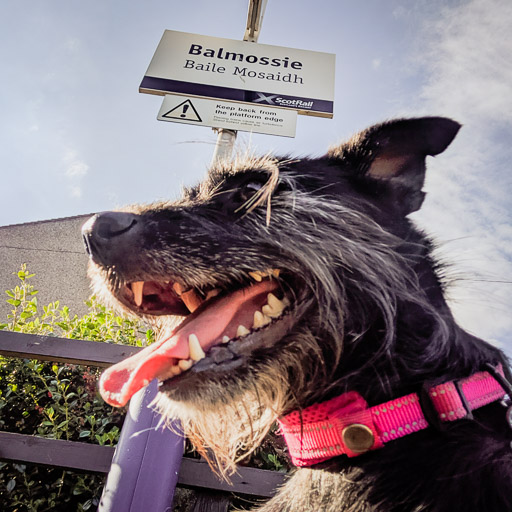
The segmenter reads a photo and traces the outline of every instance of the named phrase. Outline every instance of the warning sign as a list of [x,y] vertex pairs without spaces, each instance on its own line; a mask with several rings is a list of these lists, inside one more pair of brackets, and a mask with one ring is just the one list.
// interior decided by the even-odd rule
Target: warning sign
[[252,104],[248,104],[193,97],[188,97],[180,95],[166,95],[163,102],[158,115],[158,120],[200,125],[205,126],[273,135],[295,137],[297,115],[297,111],[288,109]]
[[178,105],[162,115],[163,118],[174,120],[183,120],[202,123],[202,120],[197,111],[191,101],[188,99]]

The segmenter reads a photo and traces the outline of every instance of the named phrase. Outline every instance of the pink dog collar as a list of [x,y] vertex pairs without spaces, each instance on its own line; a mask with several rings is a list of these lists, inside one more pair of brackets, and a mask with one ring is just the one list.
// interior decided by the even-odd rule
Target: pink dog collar
[[[352,457],[382,447],[388,442],[427,428],[429,424],[420,403],[420,395],[413,393],[370,408],[360,394],[352,390],[326,402],[313,405],[301,411],[295,411],[280,419],[279,423],[287,444],[293,463],[299,467],[312,465],[343,454]],[[487,371],[476,373],[470,377],[433,386],[427,390],[428,398],[436,416],[441,423],[453,421],[471,416],[471,411],[503,398],[506,394],[501,385]]]

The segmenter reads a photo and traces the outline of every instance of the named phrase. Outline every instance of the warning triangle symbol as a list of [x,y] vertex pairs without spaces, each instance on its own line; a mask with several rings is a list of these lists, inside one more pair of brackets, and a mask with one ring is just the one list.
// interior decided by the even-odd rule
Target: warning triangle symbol
[[186,100],[164,114],[163,113],[162,117],[170,119],[185,120],[190,121],[203,122],[194,106],[190,100]]

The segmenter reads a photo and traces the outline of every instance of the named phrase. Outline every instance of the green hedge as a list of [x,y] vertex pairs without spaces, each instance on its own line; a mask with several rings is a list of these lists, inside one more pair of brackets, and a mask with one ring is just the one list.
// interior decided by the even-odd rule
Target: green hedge
[[[126,411],[108,406],[98,394],[96,384],[99,372],[96,368],[15,358],[0,357],[0,430],[11,432],[104,445],[116,445]],[[19,285],[6,292],[11,311],[5,323],[0,323],[0,329],[18,332],[57,336],[65,338],[84,339],[143,346],[153,341],[153,333],[138,323],[124,319],[107,310],[92,298],[87,303],[90,312],[82,317],[70,316],[69,308],[56,301],[40,308],[37,301],[37,292],[30,282],[34,276],[23,265],[18,273]],[[40,466],[0,462],[0,508],[1,512],[28,511],[84,511],[97,509],[105,476],[74,472]]]

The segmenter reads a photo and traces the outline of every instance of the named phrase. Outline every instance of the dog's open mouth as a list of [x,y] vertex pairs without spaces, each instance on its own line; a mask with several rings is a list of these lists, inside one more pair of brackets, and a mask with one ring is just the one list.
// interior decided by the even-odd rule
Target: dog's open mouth
[[[100,382],[100,391],[105,401],[115,406],[124,406],[134,393],[156,378],[168,385],[168,381],[196,366],[207,366],[210,357],[216,365],[226,359],[232,359],[244,351],[244,344],[254,345],[253,337],[264,338],[261,333],[272,328],[284,314],[290,301],[282,294],[278,278],[279,270],[270,270],[265,272],[250,272],[253,284],[225,293],[219,288],[189,289],[177,283],[167,282],[134,282],[124,285],[119,292],[119,299],[136,312],[144,314],[179,316],[185,316],[184,320],[175,328],[161,331],[156,342],[137,354],[109,368],[102,376]],[[227,351],[220,348],[234,347]]]

